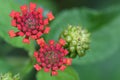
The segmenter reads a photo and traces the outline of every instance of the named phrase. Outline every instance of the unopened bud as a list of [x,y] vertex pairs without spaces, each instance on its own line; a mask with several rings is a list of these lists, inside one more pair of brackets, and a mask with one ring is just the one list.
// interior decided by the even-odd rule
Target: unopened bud
[[60,38],[63,38],[66,42],[65,48],[66,47],[69,51],[69,55],[68,53],[69,57],[73,57],[72,58],[77,56],[78,55],[80,57],[84,55],[85,55],[86,50],[90,49],[89,48],[90,39],[89,41],[90,33],[88,33],[88,31],[84,29],[83,29],[79,26],[75,26],[69,25],[67,29],[66,29],[61,33]]

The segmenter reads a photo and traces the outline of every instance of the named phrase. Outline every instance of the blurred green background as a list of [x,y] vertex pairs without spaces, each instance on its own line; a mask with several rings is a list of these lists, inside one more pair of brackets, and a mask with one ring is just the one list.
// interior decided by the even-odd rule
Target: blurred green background
[[[17,74],[15,73],[20,73],[22,79],[25,80],[66,80],[116,80],[120,80],[120,61],[119,63],[120,57],[120,26],[120,0],[0,0],[0,73],[13,72],[11,73]],[[75,25],[79,25],[87,29],[91,32],[91,42],[90,46],[91,46],[89,50],[84,57],[74,59],[73,62],[72,67],[68,67],[64,72],[59,72],[59,76],[53,77],[49,76],[49,73],[45,73],[41,71],[37,73],[33,67],[34,61],[33,56],[32,58],[33,52],[37,47],[34,41],[29,45],[22,43],[22,38],[18,38],[10,39],[8,35],[8,30],[13,29],[17,30],[15,28],[11,27],[9,14],[11,10],[15,10],[19,11],[20,9],[19,10],[20,5],[25,4],[29,4],[29,2],[34,2],[36,3],[38,7],[40,7],[44,8],[44,16],[48,11],[52,11],[55,16],[55,20],[54,20],[50,23],[51,29],[50,34],[43,37],[47,40],[52,39],[58,40],[59,34],[60,34],[62,30],[66,28],[68,24]]]

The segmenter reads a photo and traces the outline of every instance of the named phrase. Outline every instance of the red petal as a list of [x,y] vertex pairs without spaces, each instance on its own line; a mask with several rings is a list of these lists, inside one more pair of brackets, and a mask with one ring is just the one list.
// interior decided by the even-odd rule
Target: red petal
[[32,34],[29,32],[24,33],[27,35],[25,36],[30,36]]
[[64,65],[65,63],[66,65],[67,60],[65,57],[63,60]]
[[49,40],[49,44],[52,45],[54,44],[54,40]]
[[55,18],[52,13],[53,12],[49,12],[47,15],[47,16],[50,21],[54,19]]
[[39,14],[39,18],[42,19],[43,17],[43,15],[41,14]]
[[42,37],[42,32],[38,32],[37,35],[38,39],[41,35]]
[[42,24],[39,28],[39,30],[43,30],[44,28],[44,26]]
[[59,42],[63,47],[66,43],[67,42],[63,39],[60,39]]
[[19,30],[23,29],[22,28],[20,24],[17,24],[18,31]]
[[31,35],[31,39],[37,39],[37,35]]
[[43,9],[42,8],[38,8],[37,11],[39,13],[43,13]]
[[37,64],[35,64],[34,67],[37,71],[41,70],[43,68]]
[[24,13],[28,12],[27,11],[27,5],[24,5],[20,7],[21,11]]
[[12,10],[10,14],[10,15],[13,19],[15,16],[15,14],[16,12]]
[[44,49],[42,48],[40,48],[40,52],[44,52]]
[[61,54],[64,50],[63,48],[60,48],[60,49]]
[[37,58],[37,61],[38,63],[41,62],[40,58]]
[[47,65],[44,63],[40,64],[44,67]]
[[15,15],[17,17],[21,16],[20,15],[20,12],[16,12]]
[[38,58],[36,57],[38,57],[38,52],[36,50],[34,53],[34,57]]
[[68,50],[65,49],[64,52],[65,56],[66,55],[68,54]]
[[17,18],[17,22],[21,23],[21,18],[19,18],[21,17]]
[[49,72],[51,70],[48,68],[44,68],[45,73],[46,72]]
[[50,30],[50,27],[46,27],[44,31],[45,34],[48,34]]
[[48,19],[45,19],[44,21],[44,25],[45,25],[49,24]]
[[61,71],[64,71],[66,67],[67,66],[62,65],[60,68]]
[[56,71],[52,71],[51,75],[52,73],[52,76],[54,76],[58,75],[58,72]]
[[45,44],[45,42],[43,38],[39,38],[41,39],[37,39],[37,42],[40,46],[44,46]]
[[56,71],[57,69],[58,71],[58,67],[53,67],[52,70]]
[[56,49],[59,50],[61,47],[61,45],[57,43],[56,45]]
[[12,26],[16,27],[16,20],[12,20],[11,23]]
[[8,33],[11,38],[15,37],[16,35],[16,33],[12,30],[11,29]]
[[67,58],[66,61],[66,65],[71,65],[72,63],[72,58]]
[[21,32],[16,33],[20,36],[24,36],[24,34],[25,33]]
[[36,4],[31,2],[30,5],[30,10],[31,12],[35,10],[36,6]]
[[32,31],[32,34],[36,34],[38,31],[36,29]]
[[24,38],[23,41],[25,43],[29,44],[30,42],[28,38]]

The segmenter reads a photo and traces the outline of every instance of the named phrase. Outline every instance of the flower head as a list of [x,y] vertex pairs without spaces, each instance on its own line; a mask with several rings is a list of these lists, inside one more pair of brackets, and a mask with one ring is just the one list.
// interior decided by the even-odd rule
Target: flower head
[[63,42],[66,42],[62,39],[60,39],[58,43],[55,43],[54,40],[50,40],[48,44],[46,43],[45,42],[43,38],[38,41],[39,45],[42,45],[39,50],[40,51],[35,51],[34,53],[34,57],[35,57],[37,62],[34,66],[34,68],[38,71],[42,69],[43,68],[45,72],[51,72],[52,77],[53,76],[58,74],[57,70],[58,71],[59,70],[64,71],[64,69],[65,69],[67,65],[71,65],[72,61],[72,60],[71,58],[67,58],[65,57],[68,53],[68,51],[67,50],[63,48]]
[[41,8],[37,8],[35,3],[30,3],[29,8],[27,5],[23,5],[20,7],[21,11],[22,12],[12,11],[11,11],[10,15],[12,19],[11,21],[11,25],[17,28],[18,30],[18,32],[13,32],[15,31],[11,30],[8,32],[11,38],[13,37],[20,36],[25,36],[23,40],[23,42],[27,43],[31,42],[29,41],[30,37],[32,39],[36,39],[40,38],[43,34],[48,34],[50,30],[50,27],[48,26],[49,22],[50,21],[54,19],[54,17],[52,13],[53,12],[49,12],[46,16],[48,17],[46,19],[43,15],[43,9]]
[[78,55],[80,57],[84,55],[85,55],[86,50],[89,48],[90,38],[89,40],[90,34],[87,30],[83,29],[79,26],[73,26],[69,25],[68,28],[61,33],[60,38],[64,38],[62,39],[66,40],[66,45],[65,46],[69,51],[69,57],[72,57],[73,58],[77,56]]

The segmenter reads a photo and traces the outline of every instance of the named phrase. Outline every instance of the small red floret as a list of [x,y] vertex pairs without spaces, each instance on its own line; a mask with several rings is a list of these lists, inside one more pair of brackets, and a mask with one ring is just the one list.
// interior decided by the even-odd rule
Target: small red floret
[[67,66],[68,65],[71,65],[72,63],[72,58],[68,58],[66,61]]
[[37,11],[39,13],[43,13],[43,9],[42,8],[38,8]]
[[50,30],[50,27],[46,27],[46,29],[44,31],[45,34],[48,34]]
[[58,72],[56,71],[52,71],[51,75],[54,76],[58,75]]
[[20,7],[20,8],[23,13],[27,12],[27,5],[24,5]]
[[40,46],[44,46],[45,44],[45,42],[43,38],[39,38],[41,39],[37,39],[37,42]]
[[53,12],[49,12],[47,15],[47,16],[50,21],[54,19],[55,18],[52,13]]
[[66,67],[67,66],[62,65],[60,68],[61,71],[64,71]]
[[66,43],[67,42],[63,39],[60,39],[59,42],[63,47]]
[[28,38],[24,38],[23,40],[23,44],[24,43],[30,44],[30,42]]
[[34,57],[38,58],[36,57],[38,57],[38,52],[36,50],[34,53]]
[[41,66],[40,67],[37,63],[36,65],[35,63],[34,68],[38,71],[42,69]]
[[49,40],[49,44],[52,45],[54,44],[54,40]]
[[11,23],[12,26],[16,27],[16,20],[12,20]]
[[31,2],[30,5],[30,10],[31,12],[35,10],[36,8],[36,4]]
[[8,33],[11,38],[15,37],[16,35],[16,33],[12,30],[11,29]]

